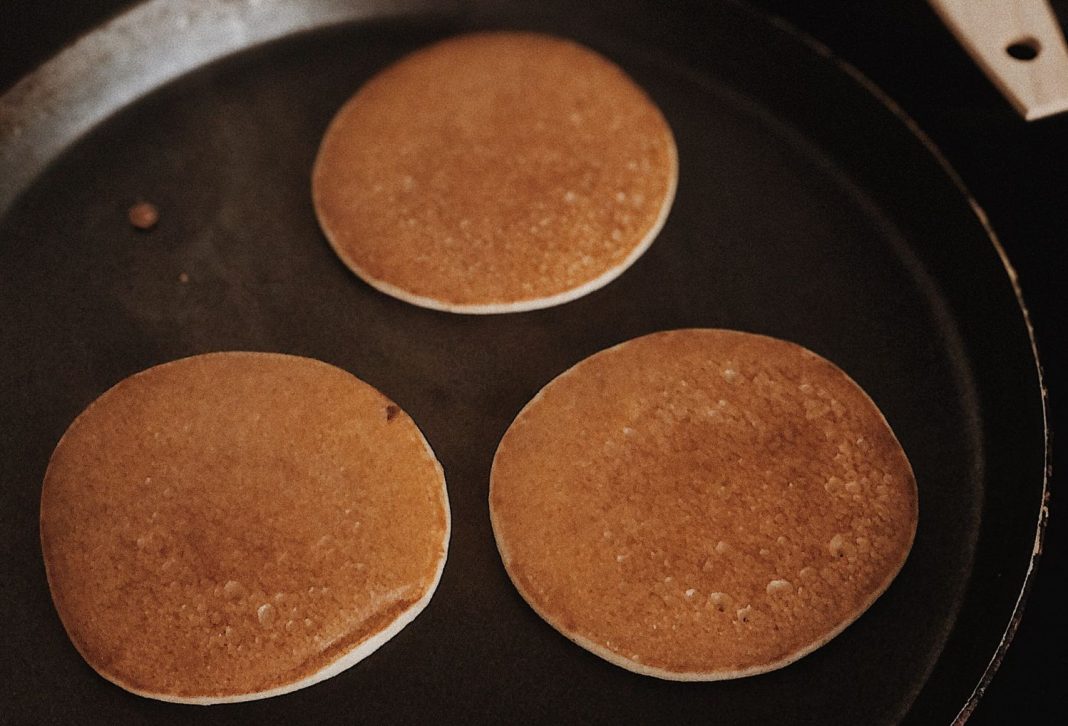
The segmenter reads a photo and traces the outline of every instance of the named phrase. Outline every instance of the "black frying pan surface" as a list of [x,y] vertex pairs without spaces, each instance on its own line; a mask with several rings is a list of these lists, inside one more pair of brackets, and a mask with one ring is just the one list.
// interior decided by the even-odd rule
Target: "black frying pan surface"
[[[950,174],[904,122],[839,66],[781,28],[735,5],[686,6],[669,12],[652,3],[525,7],[494,3],[451,14],[380,19],[298,34],[205,66],[121,109],[83,138],[71,139],[0,220],[0,511],[8,574],[0,593],[5,618],[6,720],[37,723],[127,719],[140,722],[595,723],[835,724],[948,723],[969,703],[1012,618],[1031,563],[1044,484],[1043,404],[1030,338],[1014,289],[990,237]],[[920,487],[920,521],[914,549],[898,579],[862,618],[826,646],[784,670],[731,682],[682,684],[642,677],[614,667],[568,642],[529,610],[511,586],[497,556],[487,515],[488,473],[496,444],[515,414],[551,378],[595,351],[650,331],[691,326],[727,327],[787,338],[832,359],[860,383],[881,407],[912,461]],[[395,398],[419,423],[444,465],[453,512],[453,539],[441,586],[425,613],[370,658],[320,685],[278,698],[199,710],[135,697],[97,677],[70,645],[51,604],[39,550],[37,521],[40,484],[51,450],[75,415],[121,377],[176,357],[227,349],[278,351],[319,358],[352,372]],[[668,222],[651,250],[616,282],[578,301],[548,310],[501,316],[460,316],[420,309],[382,295],[356,279],[333,255],[314,221],[307,180],[317,144],[334,111],[373,73],[412,49],[461,30],[501,27],[543,30],[578,39],[620,63],[655,98],[675,131],[680,157],[679,191]],[[128,226],[125,210],[141,198],[158,205],[162,221],[147,235]]]

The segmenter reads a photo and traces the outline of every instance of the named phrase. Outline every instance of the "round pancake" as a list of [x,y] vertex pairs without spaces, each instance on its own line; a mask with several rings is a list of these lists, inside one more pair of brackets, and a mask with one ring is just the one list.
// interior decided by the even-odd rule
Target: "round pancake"
[[206,704],[262,698],[308,686],[355,664],[397,633],[427,605],[437,585],[446,558],[450,521],[443,471],[413,420],[385,396],[346,372],[319,361],[279,354],[232,352],[194,356],[158,366],[125,379],[98,398],[71,425],[54,451],[44,479],[41,503],[41,541],[49,584],[60,619],[77,650],[101,676],[136,694],[169,701]]
[[507,572],[523,598],[554,628],[589,651],[631,671],[672,680],[720,680],[781,668],[822,645],[856,619],[886,589],[907,558],[917,525],[917,490],[910,464],[885,419],[867,395],[834,364],[792,343],[742,332],[694,329],[659,333],[632,340],[587,358],[549,383],[520,413],[499,444],[491,472],[490,505],[493,529]]
[[655,104],[619,67],[598,54],[569,40],[531,33],[495,32],[455,37],[412,53],[373,77],[339,110],[324,136],[312,174],[313,201],[323,231],[338,255],[354,273],[380,291],[420,306],[461,313],[502,313],[553,306],[595,291],[623,272],[648,248],[665,220],[674,195],[677,173],[676,147],[669,127]]

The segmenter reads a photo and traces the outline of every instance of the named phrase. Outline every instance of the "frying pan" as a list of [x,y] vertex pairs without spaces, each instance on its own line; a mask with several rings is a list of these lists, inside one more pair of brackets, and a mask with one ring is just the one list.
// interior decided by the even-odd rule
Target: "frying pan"
[[[979,210],[938,152],[900,111],[864,78],[788,28],[736,3],[569,3],[248,2],[148,2],[83,38],[0,98],[0,407],[0,518],[8,573],[0,597],[5,619],[5,717],[17,722],[134,721],[508,722],[923,723],[948,723],[966,718],[989,679],[1015,627],[1042,539],[1047,461],[1044,397],[1030,330],[1011,269]],[[515,414],[544,383],[590,353],[650,331],[686,326],[730,327],[791,339],[829,358],[855,378],[882,408],[912,461],[920,489],[920,523],[914,548],[898,579],[860,620],[822,649],[780,671],[737,681],[686,685],[635,676],[573,646],[535,616],[510,586],[493,545],[485,495],[495,445]],[[118,379],[167,359],[220,349],[272,350],[315,357],[347,369],[388,393],[418,421],[444,464],[455,518],[450,557],[436,598],[418,619],[372,657],[325,683],[281,698],[200,710],[135,697],[98,678],[70,646],[51,604],[38,547],[38,489],[49,454],[73,416]],[[354,278],[333,255],[316,227],[307,178],[319,139],[334,111],[372,74],[413,48],[465,30],[505,27],[571,36],[620,63],[657,101],[675,131],[680,155],[679,191],[669,221],[649,252],[614,284],[562,307],[507,316],[469,317],[419,309],[381,295]],[[160,207],[161,224],[148,235],[129,228],[124,211],[141,198]]]

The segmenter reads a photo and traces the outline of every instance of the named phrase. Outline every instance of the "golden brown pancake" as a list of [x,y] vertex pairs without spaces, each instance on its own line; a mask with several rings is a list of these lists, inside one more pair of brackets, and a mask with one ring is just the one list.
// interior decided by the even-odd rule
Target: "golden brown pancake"
[[337,254],[354,273],[381,291],[416,305],[462,313],[500,313],[547,307],[575,299],[610,282],[644,253],[665,221],[674,193],[677,174],[676,148],[669,126],[655,104],[620,68],[595,52],[568,40],[531,33],[495,32],[454,37],[413,53],[374,76],[338,112],[325,134],[312,174],[313,199],[321,227]]
[[45,476],[41,504],[41,541],[50,588],[61,620],[77,650],[100,675],[131,692],[163,700],[203,704],[263,698],[308,686],[351,666],[391,638],[426,606],[436,587],[446,558],[450,521],[443,471],[413,420],[381,393],[340,369],[315,360],[278,354],[233,352],[196,356],[157,366],[123,380],[91,404],[70,426],[55,450]]
[[697,329],[659,333],[632,340],[587,358],[552,381],[522,410],[501,441],[491,471],[490,503],[493,528],[506,569],[520,593],[540,616],[574,642],[611,662],[635,672],[675,680],[718,680],[760,673],[787,665],[828,641],[864,612],[889,584],[906,560],[917,525],[917,489],[910,465],[889,426],[870,398],[835,365],[796,344],[742,332]]

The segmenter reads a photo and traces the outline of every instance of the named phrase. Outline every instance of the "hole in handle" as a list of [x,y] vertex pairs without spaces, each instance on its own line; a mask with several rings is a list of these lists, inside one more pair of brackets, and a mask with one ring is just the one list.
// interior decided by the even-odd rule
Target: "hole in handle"
[[1015,59],[1022,61],[1030,61],[1036,58],[1039,54],[1041,50],[1041,46],[1037,39],[1029,37],[1025,37],[1015,41],[1006,46],[1005,50],[1008,55]]

